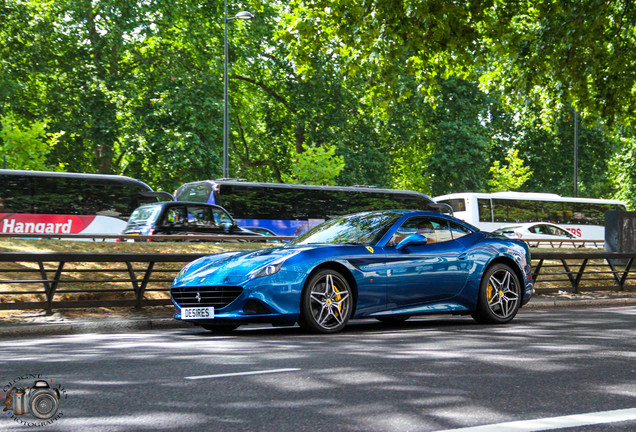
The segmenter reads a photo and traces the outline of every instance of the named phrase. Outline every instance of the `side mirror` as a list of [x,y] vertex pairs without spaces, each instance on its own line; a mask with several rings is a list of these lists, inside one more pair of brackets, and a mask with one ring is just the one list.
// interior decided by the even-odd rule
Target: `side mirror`
[[401,251],[410,246],[422,246],[427,244],[427,239],[425,236],[418,234],[411,234],[406,237],[401,241],[398,244],[396,248]]
[[222,224],[223,228],[226,233],[230,233],[234,227],[235,225],[235,224],[228,222],[226,222]]

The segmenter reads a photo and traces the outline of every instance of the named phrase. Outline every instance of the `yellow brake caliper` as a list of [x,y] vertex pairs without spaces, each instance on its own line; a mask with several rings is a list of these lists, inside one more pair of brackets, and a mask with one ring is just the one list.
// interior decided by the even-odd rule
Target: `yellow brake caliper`
[[[336,301],[340,301],[341,297],[341,295],[336,295],[334,299]],[[339,293],[339,291],[335,285],[334,283],[333,288],[336,293]],[[338,305],[338,312],[340,312],[342,307],[342,305],[340,302]]]
[[489,283],[487,289],[487,300],[490,301],[492,299],[493,295],[493,287],[491,283]]

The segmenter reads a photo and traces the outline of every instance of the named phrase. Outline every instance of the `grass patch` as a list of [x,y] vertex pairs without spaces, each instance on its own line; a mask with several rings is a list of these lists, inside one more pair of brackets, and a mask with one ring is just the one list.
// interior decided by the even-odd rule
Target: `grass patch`
[[15,252],[32,253],[55,252],[90,253],[211,253],[209,254],[239,250],[252,250],[280,245],[275,243],[220,242],[110,242],[76,241],[45,239],[25,239],[3,238],[0,241],[0,252]]

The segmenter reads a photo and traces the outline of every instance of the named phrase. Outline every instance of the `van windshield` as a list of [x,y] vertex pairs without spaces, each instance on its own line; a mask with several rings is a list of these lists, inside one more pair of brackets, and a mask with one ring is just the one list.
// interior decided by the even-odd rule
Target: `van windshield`
[[130,217],[128,222],[145,222],[149,220],[153,220],[156,215],[160,212],[161,206],[152,205],[154,206],[143,206],[136,209],[134,211]]

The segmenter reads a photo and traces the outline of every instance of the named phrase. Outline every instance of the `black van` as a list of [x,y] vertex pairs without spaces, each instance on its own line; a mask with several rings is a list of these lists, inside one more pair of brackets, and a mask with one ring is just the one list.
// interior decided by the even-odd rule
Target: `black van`
[[131,235],[188,235],[205,234],[246,235],[260,236],[260,234],[239,227],[226,210],[219,206],[208,204],[189,202],[161,202],[141,206],[134,210],[122,234]]

